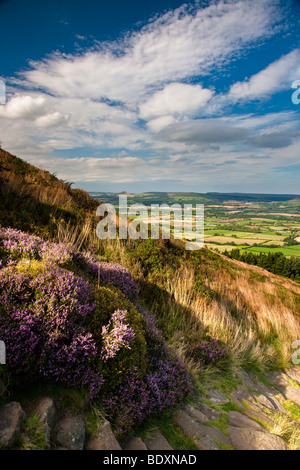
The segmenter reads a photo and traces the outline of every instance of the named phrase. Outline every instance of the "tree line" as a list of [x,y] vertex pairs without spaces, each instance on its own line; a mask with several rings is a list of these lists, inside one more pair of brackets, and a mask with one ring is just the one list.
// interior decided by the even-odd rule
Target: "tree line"
[[256,265],[265,269],[274,274],[280,275],[300,282],[300,258],[294,257],[287,258],[283,253],[279,252],[264,254],[266,253],[255,254],[251,252],[243,252],[238,249],[234,249],[229,252],[227,250],[223,253],[230,258],[245,262],[252,265]]

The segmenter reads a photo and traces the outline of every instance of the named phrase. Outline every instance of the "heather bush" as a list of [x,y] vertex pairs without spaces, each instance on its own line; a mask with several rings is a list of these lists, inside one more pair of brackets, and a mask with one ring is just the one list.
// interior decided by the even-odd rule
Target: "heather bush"
[[57,267],[42,267],[42,272],[35,268],[33,276],[19,271],[20,262],[0,270],[0,337],[7,345],[7,363],[14,374],[22,376],[26,373],[26,379],[31,380],[39,376],[53,379],[69,386],[89,388],[92,398],[98,394],[105,380],[105,388],[111,389],[120,383],[131,367],[136,366],[139,370],[146,371],[146,346],[140,313],[134,307],[127,297],[115,288],[96,287],[68,270]]
[[154,317],[147,311],[140,309],[142,316],[145,333],[145,337],[147,341],[147,352],[148,366],[146,371],[143,375],[137,368],[132,367],[128,374],[125,376],[120,385],[116,390],[106,393],[102,396],[101,403],[110,418],[117,428],[120,433],[128,431],[132,425],[141,422],[149,415],[154,414],[161,413],[164,409],[175,405],[178,401],[182,400],[187,393],[192,390],[192,380],[183,363],[176,356],[171,354],[164,341],[161,331],[157,329]]
[[205,365],[211,364],[215,364],[220,361],[227,358],[229,353],[226,347],[216,338],[207,338],[194,345],[190,348],[189,355],[196,360],[201,362]]
[[137,297],[138,287],[129,271],[116,263],[96,262],[92,253],[74,252],[70,245],[45,242],[40,238],[12,229],[0,228],[0,339],[6,343],[7,371],[29,384],[42,378],[68,386],[86,389],[91,399],[97,399],[122,432],[151,414],[157,413],[181,400],[191,387],[191,379],[181,361],[170,353],[152,315],[131,303]]
[[32,235],[13,229],[0,227],[0,269],[6,266],[15,265],[20,261],[24,264],[25,260],[34,261],[41,261],[48,266],[59,266],[72,268],[80,266],[81,269],[86,270],[97,283],[101,285],[113,285],[119,289],[130,299],[136,299],[138,292],[138,287],[131,273],[125,268],[117,263],[97,262],[91,252],[87,252],[81,253],[74,250],[71,244],[63,243],[56,243],[45,241],[39,237]]
[[22,259],[35,260],[43,260],[45,263],[53,265],[63,265],[72,259],[72,249],[70,245],[45,241],[39,237],[25,233],[15,229],[7,228],[5,229],[0,227],[0,247],[2,258],[2,266],[14,264]]
[[[87,327],[97,342],[100,341],[105,344],[105,336],[111,334],[112,341],[115,334],[118,338],[118,331],[111,328],[116,322],[117,315],[112,316],[112,312],[126,312],[126,320],[121,321],[121,331],[127,324],[130,327],[129,336],[131,336],[130,330],[134,331],[134,337],[130,342],[130,351],[125,347],[121,348],[115,356],[108,359],[106,365],[101,368],[108,387],[113,388],[119,385],[131,368],[135,366],[143,373],[145,372],[147,365],[146,349],[147,347],[141,315],[127,297],[115,288],[111,287],[100,287],[94,289],[94,298],[96,303],[96,307],[92,315],[87,318]],[[120,315],[117,322],[117,324],[120,320]],[[128,331],[125,327],[125,333]]]
[[134,330],[129,326],[127,319],[127,311],[116,310],[112,315],[108,325],[102,327],[102,344],[101,357],[104,362],[111,358],[115,357],[116,354],[122,347],[130,349],[130,343],[134,340],[135,336]]
[[132,274],[127,269],[120,265],[116,263],[100,262],[88,262],[88,270],[90,274],[102,284],[107,285],[111,284],[120,289],[128,298],[133,299],[137,298],[138,292],[138,288],[137,284],[134,280]]
[[5,342],[8,368],[15,374],[30,380],[34,379],[38,376],[50,377],[69,386],[87,387],[92,396],[104,382],[96,361],[98,350],[97,346],[91,334],[84,328],[85,318],[92,313],[96,305],[92,298],[92,290],[87,283],[70,272],[55,268],[33,278],[27,275],[16,273],[11,267],[0,270],[0,338]]

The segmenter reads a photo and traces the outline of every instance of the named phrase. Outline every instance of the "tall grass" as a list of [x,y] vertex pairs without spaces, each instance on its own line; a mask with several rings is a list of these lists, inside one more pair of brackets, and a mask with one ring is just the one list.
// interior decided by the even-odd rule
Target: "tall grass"
[[[205,265],[193,268],[182,259],[180,268],[174,268],[171,264],[162,266],[161,271],[155,275],[155,283],[163,294],[158,298],[153,290],[153,299],[149,294],[145,300],[146,306],[153,309],[170,343],[184,360],[191,362],[187,353],[193,345],[207,336],[218,338],[230,351],[230,367],[234,370],[239,367],[258,367],[262,370],[272,367],[287,367],[291,365],[292,346],[293,341],[300,338],[299,304],[297,300],[300,289],[299,284],[274,275],[260,269],[260,275],[256,275],[257,268],[241,263],[222,262],[222,256],[210,263],[209,256],[205,261]],[[127,245],[119,240],[106,240],[105,245],[105,252],[134,271],[136,276],[144,283],[148,281],[153,284],[153,274],[145,275],[141,265],[130,252]],[[207,296],[194,291],[195,279],[199,277],[199,269],[202,283],[208,291],[213,292],[213,296]],[[229,367],[222,363],[219,367]],[[194,369],[200,368],[193,364]]]
[[82,224],[73,225],[69,222],[65,222],[64,220],[60,220],[57,225],[58,229],[57,232],[57,236],[59,243],[65,243],[71,245],[75,251],[79,251],[86,245],[88,241],[98,242],[93,235],[93,221],[89,218]]

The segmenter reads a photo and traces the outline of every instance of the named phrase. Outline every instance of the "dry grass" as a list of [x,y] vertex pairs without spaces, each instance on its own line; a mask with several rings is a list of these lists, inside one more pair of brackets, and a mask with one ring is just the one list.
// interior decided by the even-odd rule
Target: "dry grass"
[[69,223],[71,222],[66,223],[63,219],[58,224],[58,241],[61,243],[65,243],[71,245],[75,251],[80,251],[87,241],[90,240],[93,235],[93,221],[88,218],[84,224],[77,224],[75,227]]
[[287,450],[300,450],[300,425],[293,420],[292,420],[290,416],[282,413],[277,412],[277,413],[272,414],[272,419],[275,423],[274,426],[270,426],[269,431],[274,434],[285,439],[287,443]]
[[[300,292],[300,285],[294,281],[276,276],[260,268],[226,258],[221,255],[215,255],[220,263],[214,264],[214,258],[211,262],[208,256],[198,268],[190,268],[183,262],[181,267],[176,270],[171,266],[163,267],[160,274],[154,279],[161,290],[168,293],[162,300],[148,299],[148,307],[153,308],[169,341],[183,359],[188,360],[187,352],[193,343],[202,339],[206,334],[219,339],[224,343],[230,352],[232,368],[254,365],[264,369],[270,366],[285,367],[291,364],[292,345],[293,341],[300,338],[300,305],[296,303],[296,297]],[[103,242],[104,250],[117,261],[132,270],[136,278],[145,281],[140,263],[128,255],[128,246],[133,242],[129,239],[126,244],[117,239]],[[214,293],[212,297],[194,291],[195,277],[199,276],[199,269],[202,282],[207,291]]]
[[[165,284],[167,289],[176,303],[187,308],[191,313],[190,317],[182,317],[181,322],[181,327],[184,332],[193,331],[200,336],[206,332],[224,342],[233,356],[235,365],[248,365],[252,363],[263,365],[269,365],[277,363],[278,367],[290,364],[292,351],[291,344],[300,337],[300,326],[299,317],[296,313],[295,294],[300,292],[299,286],[291,280],[278,281],[278,277],[263,271],[265,279],[254,280],[251,276],[252,270],[248,269],[248,265],[244,265],[242,270],[238,270],[238,275],[233,275],[228,271],[216,271],[213,280],[209,275],[205,280],[206,287],[215,292],[215,298],[211,300],[201,295],[193,296],[192,291],[195,275],[194,271],[186,268],[178,270],[174,275],[169,274]],[[169,305],[170,310],[175,308]],[[285,292],[281,291],[284,286]]]

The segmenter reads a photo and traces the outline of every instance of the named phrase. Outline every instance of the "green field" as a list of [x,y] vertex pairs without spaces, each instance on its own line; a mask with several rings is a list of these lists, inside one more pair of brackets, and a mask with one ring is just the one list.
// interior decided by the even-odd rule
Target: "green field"
[[278,248],[258,247],[252,247],[246,248],[246,251],[250,251],[258,253],[266,253],[270,252],[272,253],[276,252],[280,252],[284,254],[286,256],[296,256],[300,257],[300,245],[296,245],[296,246],[283,247],[279,249]]
[[[300,256],[300,245],[297,240],[300,235],[300,196],[273,195],[233,194],[209,193],[205,194],[195,193],[176,193],[150,192],[139,194],[127,194],[128,206],[137,203],[144,204],[149,211],[151,204],[180,204],[183,208],[188,202],[195,208],[197,204],[204,204],[204,240],[207,247],[212,250],[225,251],[230,251],[235,248],[256,253],[280,252],[287,256]],[[117,207],[119,194],[103,193],[93,194],[93,197],[103,201],[112,203]],[[171,227],[171,233],[176,236],[178,232],[176,221]]]

